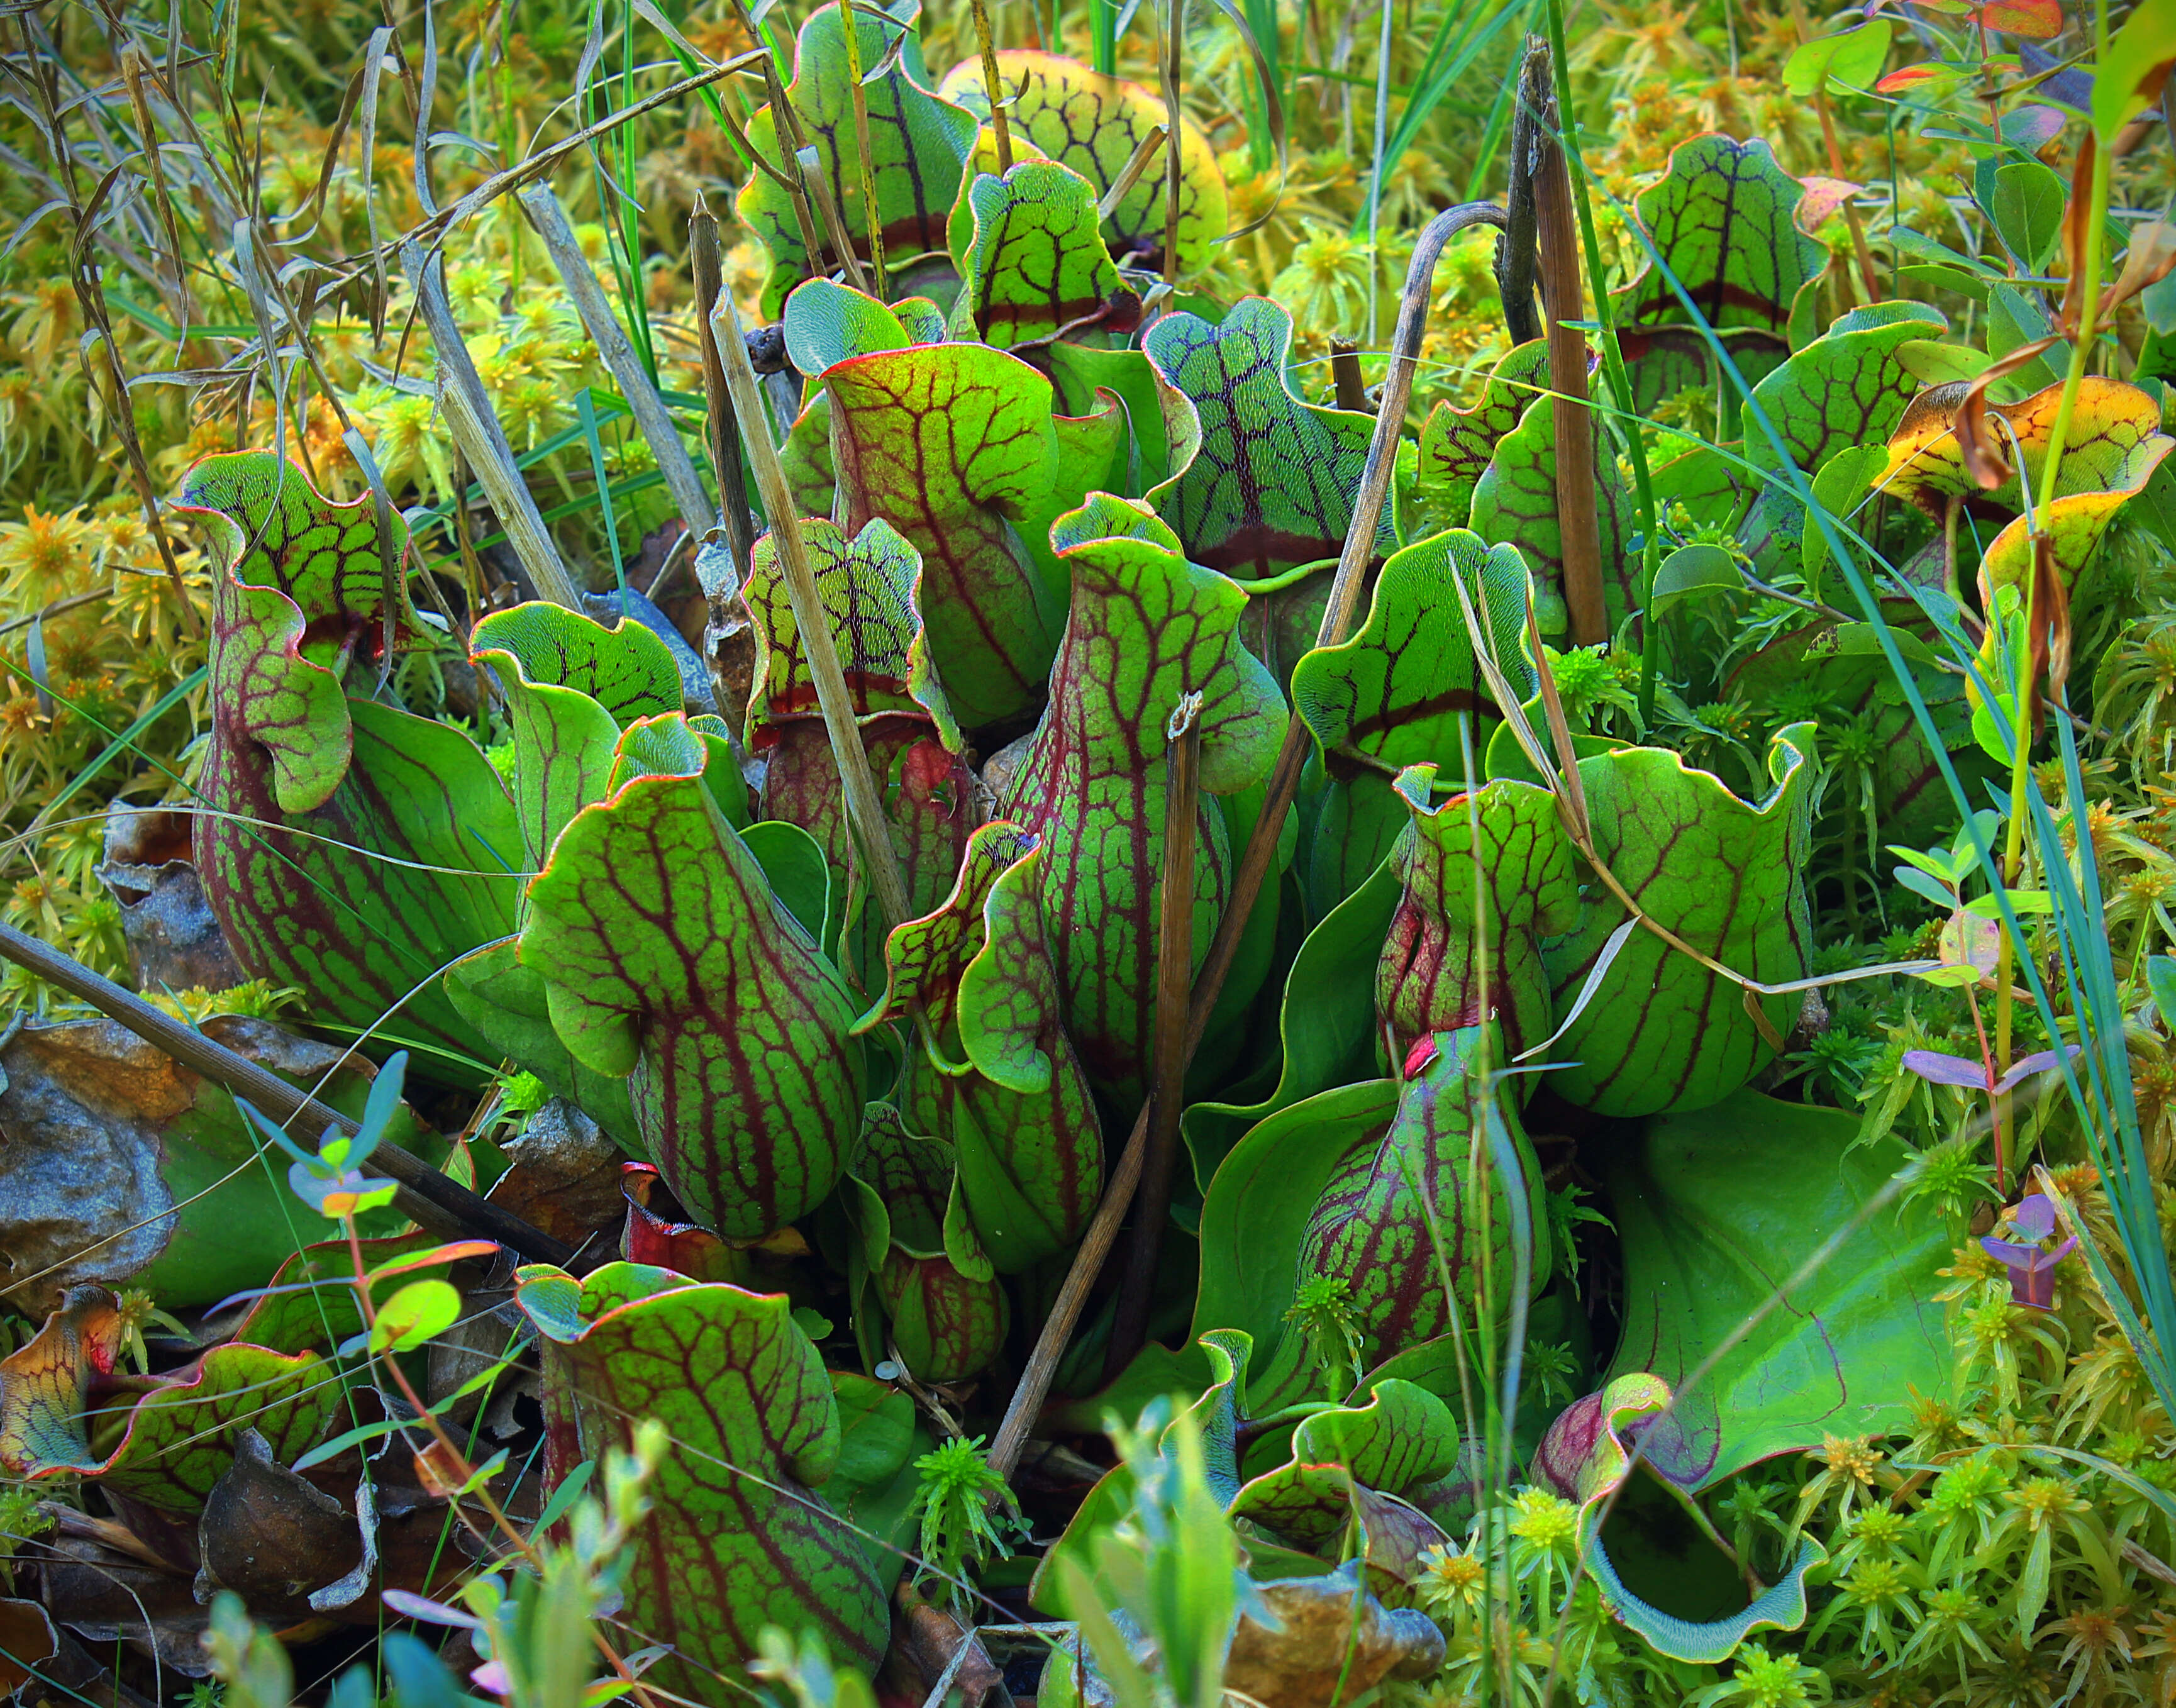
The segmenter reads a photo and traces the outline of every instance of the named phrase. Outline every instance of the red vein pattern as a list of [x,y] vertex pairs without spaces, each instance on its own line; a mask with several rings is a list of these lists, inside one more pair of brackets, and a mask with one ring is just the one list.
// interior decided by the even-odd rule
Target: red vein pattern
[[738,1679],[767,1624],[815,1632],[835,1659],[873,1671],[889,1627],[877,1570],[859,1538],[814,1491],[830,1479],[839,1456],[841,1428],[830,1383],[816,1348],[792,1321],[790,1300],[623,1263],[607,1266],[577,1285],[560,1270],[535,1266],[519,1272],[517,1298],[542,1333],[547,1425],[547,1482],[555,1487],[582,1461],[628,1444],[636,1421],[654,1417],[667,1427],[671,1444],[647,1493],[653,1506],[632,1545],[622,1619],[640,1642],[669,1646],[648,1678],[696,1701],[715,1700],[726,1679]]
[[[1042,910],[1069,1032],[1092,1082],[1120,1105],[1140,1096],[1154,1025],[1156,884],[1163,862],[1166,722],[1185,694],[1203,694],[1201,786],[1210,794],[1233,793],[1259,780],[1273,761],[1285,713],[1282,697],[1265,670],[1238,641],[1246,596],[1227,581],[1184,560],[1175,535],[1144,507],[1102,493],[1059,523],[1053,536],[1073,574],[1072,607],[1051,680],[1051,699],[1021,770],[999,812],[1043,841],[1047,862]],[[1194,923],[1195,956],[1205,954],[1229,890],[1229,850],[1221,811],[1205,802],[1199,816]]]
[[[318,497],[301,471],[265,452],[209,458],[185,481],[182,508],[206,518],[220,568],[214,581],[211,739],[198,794],[210,813],[196,820],[193,853],[210,902],[237,960],[252,976],[301,989],[317,1019],[360,1028],[373,1026],[416,985],[424,987],[390,1022],[398,1035],[470,1055],[489,1053],[438,987],[432,973],[459,955],[510,931],[524,842],[505,789],[472,742],[453,729],[345,692],[343,679],[351,663],[375,659],[385,593],[374,513],[368,498],[339,505]],[[353,849],[453,871],[419,871]],[[283,826],[307,831],[314,840],[280,834]]]
[[[1167,426],[1178,471],[1150,497],[1184,543],[1189,559],[1216,569],[1259,577],[1285,567],[1336,557],[1342,547],[1375,418],[1367,414],[1311,405],[1293,394],[1287,372],[1293,325],[1289,313],[1270,298],[1248,296],[1232,307],[1218,324],[1184,312],[1159,318],[1143,337],[1143,348],[1167,386]],[[1374,542],[1379,554],[1395,549],[1397,537],[1392,508],[1386,506]]]
[[[1487,1089],[1475,1071],[1481,1034],[1473,1030],[1434,1035],[1439,1053],[1401,1089],[1396,1114],[1380,1138],[1358,1145],[1326,1184],[1310,1216],[1299,1253],[1298,1276],[1342,1279],[1363,1335],[1363,1363],[1370,1366],[1446,1330],[1450,1304],[1443,1278],[1461,1301],[1481,1301],[1485,1262],[1499,1317],[1509,1312],[1512,1243],[1506,1183],[1493,1167],[1487,1173],[1491,1201],[1486,1210],[1470,1201],[1474,1129]],[[1537,1282],[1548,1274],[1546,1224],[1541,1212],[1540,1171],[1523,1131],[1508,1109],[1500,1112],[1517,1151],[1537,1244],[1532,1272]]]
[[531,884],[520,958],[547,981],[552,1022],[575,1058],[597,1073],[627,1076],[636,1123],[657,1167],[692,1216],[731,1238],[760,1238],[792,1221],[828,1196],[845,1171],[861,1121],[862,1051],[850,1036],[851,999],[806,933],[777,900],[754,857],[720,813],[704,778],[704,765],[732,764],[676,716],[637,723],[622,739],[646,761],[607,798],[582,810],[559,838],[550,865]]

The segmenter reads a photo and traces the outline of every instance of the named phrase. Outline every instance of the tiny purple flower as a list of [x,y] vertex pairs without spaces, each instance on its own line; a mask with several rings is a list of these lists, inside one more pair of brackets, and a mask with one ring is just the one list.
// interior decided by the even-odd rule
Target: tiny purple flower
[[2010,1212],[2010,1221],[2018,1240],[2001,1240],[1990,1236],[1981,1238],[1983,1248],[2008,1269],[2014,1303],[2041,1309],[2052,1308],[2055,1266],[2078,1245],[2075,1237],[2066,1238],[2052,1251],[2043,1248],[2056,1231],[2057,1217],[2053,1203],[2045,1194],[2035,1194],[2026,1197]]
[[[1901,1064],[1909,1071],[1930,1082],[1980,1090],[1995,1095],[2010,1091],[2028,1077],[2054,1069],[2062,1058],[2057,1051],[2043,1051],[2020,1058],[1999,1080],[1991,1077],[1984,1063],[1931,1050],[1912,1050],[1903,1053]],[[2067,1045],[2063,1053],[2074,1056],[2080,1053],[2081,1046]]]
[[1912,1050],[1903,1053],[1901,1063],[1906,1069],[1923,1079],[1934,1083],[1987,1091],[1991,1079],[1983,1063],[1932,1050]]

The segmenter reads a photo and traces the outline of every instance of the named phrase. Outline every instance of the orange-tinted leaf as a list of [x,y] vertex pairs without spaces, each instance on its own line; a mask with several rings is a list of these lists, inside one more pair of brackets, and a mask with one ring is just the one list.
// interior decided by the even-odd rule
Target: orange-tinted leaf
[[475,1239],[443,1244],[415,1254],[396,1258],[370,1271],[370,1278],[373,1282],[421,1269],[491,1256],[501,1249],[495,1242]]
[[2061,33],[2065,19],[2059,0],[1990,0],[1971,14],[1973,22],[1987,29],[2034,40],[2049,40]]
[[[2083,379],[2065,440],[2057,498],[2141,481],[2162,452],[2140,469],[2136,460],[2161,435],[2159,407],[2143,390],[2122,382],[2089,375]],[[1912,503],[1939,520],[1949,499],[1977,494],[1980,490],[1967,467],[1954,429],[1956,411],[1967,388],[1957,383],[1930,389],[1913,401],[1889,438],[1890,462],[1874,483],[1876,489]],[[1988,403],[1986,412],[2007,424],[1995,434],[2004,450],[2022,460],[2022,476],[2037,494],[2063,390],[2055,383],[2014,405]],[[1987,494],[1991,502],[2017,510],[2024,509],[2024,489],[2015,470],[2009,480]]]
[[1852,197],[1861,193],[1864,187],[1845,179],[1817,176],[1800,179],[1807,193],[1794,214],[1795,221],[1801,231],[1813,234],[1839,214]]
[[[324,1379],[324,1363],[308,1352],[288,1356],[260,1346],[229,1343],[211,1348],[191,1366],[170,1377],[124,1379],[95,1412],[87,1409],[94,1377],[112,1377],[121,1344],[121,1317],[105,1288],[73,1288],[36,1336],[0,1364],[0,1471],[30,1481],[79,1475],[162,1510],[193,1515],[232,1461],[230,1437],[244,1426],[257,1428],[281,1463],[313,1443],[339,1398],[337,1385]],[[103,1443],[112,1440],[118,1420],[118,1441],[101,1457],[90,1444],[94,1428]]]
[[[2075,579],[2118,512],[2176,445],[2160,428],[2159,405],[2139,387],[2089,375],[2083,379],[2066,432],[2054,498],[2043,505],[2036,502],[2061,403],[2062,385],[2051,385],[2015,405],[1985,404],[1985,414],[2004,424],[1988,435],[2018,466],[1988,494],[1994,503],[2020,511],[1985,549],[1978,572],[1983,608],[1991,608],[1996,589],[2030,585],[2037,566],[2040,591],[2034,598],[2041,627],[2033,641],[2035,662],[2050,653],[2059,681],[2067,665],[2067,623],[2063,614]],[[1890,459],[1875,487],[1909,500],[1939,519],[1950,503],[1980,492],[1956,429],[1956,411],[1972,391],[1967,384],[1934,388],[1914,401],[1889,441]],[[1992,634],[1986,658],[1994,659]]]
[[1874,84],[1874,92],[1882,95],[1898,94],[1939,82],[1958,79],[1968,74],[1968,68],[1946,61],[1932,60],[1900,68],[1885,75]]

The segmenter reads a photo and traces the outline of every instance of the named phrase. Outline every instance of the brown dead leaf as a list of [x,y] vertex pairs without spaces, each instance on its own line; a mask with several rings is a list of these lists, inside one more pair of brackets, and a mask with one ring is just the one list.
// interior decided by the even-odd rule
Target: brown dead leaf
[[[245,1210],[275,1189],[253,1161],[258,1145],[228,1092],[205,1081],[116,1022],[99,1019],[23,1028],[0,1053],[0,1257],[19,1287],[10,1303],[35,1310],[69,1285],[126,1283],[157,1262],[160,1300],[171,1308],[201,1305],[265,1278],[287,1239],[284,1228],[258,1227]],[[313,1085],[343,1060],[341,1051],[255,1019],[228,1015],[206,1020],[202,1030],[215,1041],[296,1082]],[[170,1156],[185,1153],[209,1181],[249,1166],[179,1216],[166,1172]]]
[[55,1657],[58,1650],[58,1636],[48,1616],[35,1602],[19,1599],[0,1599],[0,1694],[9,1694],[31,1680],[36,1670]]
[[199,1527],[204,1590],[225,1588],[238,1593],[253,1615],[267,1619],[298,1618],[311,1611],[310,1593],[347,1575],[362,1558],[363,1548],[356,1518],[336,1499],[292,1471],[276,1464],[263,1436],[252,1428],[242,1433],[236,1444],[233,1464],[208,1495]]
[[202,1651],[194,1646],[205,1615],[193,1595],[191,1576],[179,1570],[158,1569],[90,1540],[63,1535],[47,1540],[21,1567],[21,1582],[55,1623],[95,1641],[123,1640],[156,1653],[164,1662],[179,1655],[203,1672]]
[[1446,1656],[1446,1640],[1431,1618],[1417,1611],[1389,1609],[1359,1586],[1357,1559],[1324,1576],[1279,1580],[1258,1586],[1262,1598],[1282,1627],[1274,1631],[1243,1616],[1235,1631],[1226,1667],[1225,1688],[1271,1708],[1330,1708],[1352,1701],[1386,1680],[1417,1680],[1439,1669]]
[[467,1468],[445,1443],[433,1439],[412,1455],[418,1482],[427,1493],[439,1499],[449,1501],[456,1498],[466,1477]]
[[976,1636],[946,1611],[924,1599],[909,1578],[903,1578],[895,1596],[892,1642],[879,1676],[879,1694],[921,1703],[932,1698],[942,1684],[946,1701],[957,1700],[965,1708],[974,1708],[1002,1684],[1003,1674]]
[[578,1248],[592,1237],[617,1229],[625,1209],[620,1185],[620,1168],[626,1155],[590,1118],[566,1100],[554,1098],[536,1111],[505,1148],[511,1165],[488,1193],[491,1199],[556,1237]]

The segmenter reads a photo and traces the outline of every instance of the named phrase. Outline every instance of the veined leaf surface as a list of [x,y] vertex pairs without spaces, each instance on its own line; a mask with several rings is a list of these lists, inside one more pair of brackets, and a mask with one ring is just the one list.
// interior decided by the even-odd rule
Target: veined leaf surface
[[[183,483],[183,507],[207,519],[215,556],[210,745],[199,786],[194,859],[230,946],[251,976],[302,990],[314,1019],[359,1030],[386,1023],[395,1036],[471,1058],[491,1054],[439,988],[437,973],[454,957],[511,931],[523,840],[509,796],[487,762],[465,734],[371,699],[375,658],[389,615],[397,635],[411,619],[400,588],[389,614],[376,514],[368,497],[342,505],[322,498],[300,471],[268,452],[207,458]],[[401,565],[406,534],[396,518],[390,552]]]
[[[1238,639],[1246,597],[1227,580],[1187,562],[1172,532],[1144,507],[1102,493],[1063,519],[1053,535],[1074,583],[1064,643],[1051,673],[1050,699],[1025,761],[999,812],[1041,840],[1045,851],[1043,915],[1069,1032],[1092,1082],[1121,1103],[1139,1098],[1155,1023],[1156,884],[1163,862],[1167,721],[1188,694],[1202,694],[1200,785],[1205,794],[1232,794],[1259,779],[1272,762],[1285,708],[1276,686]],[[1208,801],[1198,814],[1194,953],[1205,955],[1229,889],[1229,851],[1221,813]]]
[[[0,1363],[0,1470],[32,1482],[79,1476],[163,1513],[193,1518],[232,1461],[230,1438],[242,1428],[256,1428],[281,1463],[312,1445],[340,1402],[339,1387],[314,1353],[283,1354],[259,1346],[231,1342],[211,1347],[182,1373],[133,1379],[117,1375],[122,1329],[112,1295],[101,1287],[71,1288],[37,1335]],[[122,1406],[119,1439],[102,1455],[90,1445],[93,1428],[108,1440],[114,1400],[133,1392],[138,1398]],[[92,1384],[104,1378],[120,1391],[100,1396],[93,1411]]]
[[835,1657],[873,1670],[889,1625],[877,1572],[854,1532],[816,1493],[839,1465],[842,1428],[831,1382],[815,1347],[792,1320],[788,1297],[690,1281],[666,1270],[615,1262],[579,1281],[548,1265],[519,1271],[516,1298],[542,1337],[547,1428],[547,1481],[555,1486],[581,1461],[628,1444],[635,1422],[654,1417],[667,1427],[671,1445],[647,1491],[653,1509],[635,1535],[623,1618],[647,1640],[669,1645],[651,1678],[702,1700],[721,1675],[738,1675],[769,1624],[820,1632]]
[[[997,54],[998,77],[1009,99],[1008,117],[1015,137],[1024,136],[1045,158],[1062,163],[1091,182],[1097,201],[1112,190],[1141,139],[1166,117],[1161,98],[1138,84],[1101,74],[1079,62],[1054,54],[1015,50]],[[1192,271],[1205,263],[1227,224],[1227,188],[1212,146],[1190,119],[1181,117],[1181,184],[1178,243],[1181,270]],[[1145,174],[1118,202],[1102,223],[1102,232],[1114,258],[1147,270],[1161,269],[1166,222],[1165,179],[1160,170]],[[987,119],[989,101],[979,57],[970,54],[944,79],[939,92]]]
[[1462,724],[1477,754],[1484,752],[1497,711],[1488,694],[1452,578],[1461,582],[1489,634],[1496,662],[1523,694],[1534,692],[1521,642],[1529,578],[1515,548],[1486,547],[1477,535],[1455,528],[1409,546],[1390,557],[1378,575],[1364,623],[1351,639],[1336,647],[1311,650],[1298,661],[1291,677],[1294,704],[1316,739],[1325,781],[1310,824],[1307,885],[1311,910],[1325,914],[1379,866],[1408,819],[1391,780],[1407,765],[1428,763],[1457,770],[1462,767]]
[[[1805,977],[1813,947],[1803,881],[1819,763],[1809,724],[1781,730],[1769,745],[1770,793],[1758,804],[1742,801],[1711,774],[1689,768],[1674,752],[1628,748],[1581,760],[1580,770],[1599,857],[1646,916],[1733,972],[1765,984]],[[1700,1108],[1735,1091],[1774,1053],[1747,1010],[1744,990],[1643,927],[1634,927],[1584,1010],[1550,1048],[1552,1089],[1571,1101],[1602,1113],[1625,1116]],[[1567,1009],[1627,912],[1608,887],[1582,871],[1579,923],[1542,947],[1559,1010]],[[1802,1003],[1792,993],[1757,998],[1776,1036],[1788,1033]]]
[[1058,513],[1081,502],[1098,470],[1108,469],[1123,441],[1125,423],[1117,408],[1083,419],[1053,417],[1051,382],[1018,357],[979,344],[950,343],[853,357],[824,372],[846,533],[857,538],[870,519],[883,518],[921,556],[921,602],[930,656],[962,726],[971,728],[1031,710],[1036,706],[1064,619],[1064,575],[1049,557],[1047,527]]
[[[857,8],[854,22],[866,79],[859,94],[868,116],[876,201],[874,218],[864,203],[863,178],[841,10],[835,3],[816,9],[799,26],[793,79],[786,91],[805,142],[817,150],[818,166],[857,253],[868,259],[872,227],[879,231],[888,264],[944,248],[946,220],[958,193],[977,128],[973,114],[919,86],[906,69],[906,57],[889,54],[898,23]],[[772,309],[798,280],[836,268],[838,258],[808,257],[788,193],[765,172],[751,170],[737,199],[740,217],[769,248],[776,265],[766,305]],[[766,106],[748,124],[749,144],[774,164],[785,160],[775,113]]]
[[971,218],[971,239],[959,259],[963,283],[954,322],[955,330],[1002,349],[1037,345],[1099,329],[1119,335],[1131,330],[1140,317],[1140,298],[1121,279],[1099,234],[1096,186],[1069,166],[1048,160],[1023,160],[1001,177],[985,174],[970,179],[963,196]]
[[[1142,346],[1166,387],[1165,417],[1174,472],[1149,498],[1184,543],[1189,561],[1251,579],[1338,555],[1352,520],[1353,499],[1375,424],[1373,416],[1311,405],[1294,394],[1288,370],[1293,324],[1289,312],[1268,297],[1247,297],[1216,324],[1189,312],[1164,315],[1145,335]],[[1386,505],[1377,534],[1376,550],[1385,554],[1396,546],[1394,505]]]
[[576,1061],[596,1074],[627,1077],[637,1126],[653,1161],[689,1212],[727,1237],[759,1238],[778,1230],[827,1196],[845,1171],[860,1123],[863,1074],[860,1047],[848,1036],[854,1003],[802,926],[776,897],[753,853],[721,813],[704,773],[731,759],[676,716],[639,722],[622,736],[610,794],[578,813],[558,840],[550,866],[531,884],[520,957],[546,980],[552,1024]]
[[978,827],[971,838],[953,889],[938,909],[894,931],[885,948],[889,982],[879,1004],[859,1025],[902,1017],[917,1005],[933,1032],[933,1045],[910,1073],[908,1112],[917,1125],[953,1145],[963,1193],[980,1242],[999,1271],[1013,1272],[1073,1243],[1092,1214],[1102,1182],[1102,1140],[1086,1078],[1064,1029],[1042,915],[1044,869],[1040,846],[1015,825],[1002,819]]

